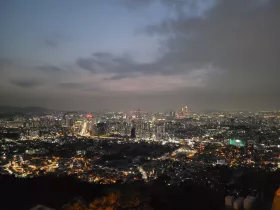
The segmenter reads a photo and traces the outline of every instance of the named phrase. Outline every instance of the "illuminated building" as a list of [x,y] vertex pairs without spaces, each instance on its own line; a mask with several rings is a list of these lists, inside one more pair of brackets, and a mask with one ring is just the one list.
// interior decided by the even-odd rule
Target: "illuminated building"
[[161,139],[165,137],[165,126],[163,125],[159,126],[157,126],[157,138]]
[[176,117],[176,112],[170,112],[169,115],[169,117],[173,118]]
[[82,155],[80,156],[86,155],[86,150],[76,150],[76,155]]
[[92,133],[93,129],[93,123],[90,119],[89,121],[88,119],[86,127],[87,129],[86,130],[90,133]]
[[168,132],[172,132],[173,130],[173,124],[170,120],[170,122],[165,122],[165,131]]
[[90,114],[87,114],[86,116],[88,120],[90,120],[94,117]]
[[186,105],[183,109],[183,116],[186,117],[188,116],[188,107]]
[[177,118],[181,119],[184,118],[188,117],[188,112],[189,114],[188,107],[186,106],[182,108],[181,109],[177,114]]
[[150,131],[151,127],[151,123],[147,121],[146,120],[143,124],[143,130],[148,131]]
[[136,118],[140,119],[141,117],[141,113],[139,108],[136,112]]
[[70,126],[70,119],[69,115],[65,115],[65,126],[68,127]]
[[241,147],[245,146],[245,144],[243,140],[230,139],[229,142],[230,145],[232,145],[236,146]]
[[69,122],[70,126],[72,126],[76,123],[75,122],[74,118],[70,118],[70,124]]

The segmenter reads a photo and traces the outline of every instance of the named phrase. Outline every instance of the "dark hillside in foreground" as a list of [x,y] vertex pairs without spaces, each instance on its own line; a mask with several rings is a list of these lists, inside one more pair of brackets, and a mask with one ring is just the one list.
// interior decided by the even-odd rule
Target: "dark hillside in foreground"
[[0,209],[15,210],[26,210],[31,208],[38,204],[41,204],[52,208],[59,209],[64,205],[78,197],[82,197],[87,202],[91,202],[96,198],[105,195],[112,188],[128,194],[136,192],[143,194],[145,197],[149,197],[150,205],[155,209],[180,209],[183,207],[187,207],[187,209],[206,210],[212,209],[219,210],[223,205],[223,195],[210,190],[193,186],[182,186],[176,187],[166,186],[160,181],[150,184],[146,184],[142,182],[136,182],[132,184],[124,184],[120,185],[116,184],[110,185],[99,185],[80,182],[74,178],[66,177],[57,178],[51,176],[39,177],[31,179],[20,179],[9,176],[1,176],[0,193],[1,200]]
[[[164,183],[165,179],[163,176],[151,183],[146,183],[139,181],[129,184],[120,184],[100,185],[81,182],[77,179],[72,177],[56,177],[51,175],[29,179],[22,179],[0,174],[0,196],[1,200],[0,205],[0,210],[28,210],[38,204],[41,204],[59,210],[64,205],[75,200],[78,196],[88,204],[97,198],[108,195],[108,192],[117,191],[126,197],[136,193],[147,200],[149,204],[153,209],[166,210],[184,209],[193,210],[219,210],[224,209],[224,198],[226,195],[225,191],[218,191],[208,188],[200,186],[187,184],[183,184],[179,186],[169,186]],[[253,173],[244,175],[241,179],[242,185],[249,188],[262,189],[264,196],[264,203],[271,205],[274,194],[280,182],[280,171],[265,173]]]
[[101,192],[104,187],[103,185],[94,185],[86,183],[79,182],[77,179],[70,177],[57,178],[52,176],[39,177],[27,179],[17,178],[10,176],[1,176],[0,180],[0,194],[1,200],[0,205],[0,209],[14,209],[21,210],[29,209],[38,204],[42,204],[56,209],[60,208],[63,204],[67,203],[77,196],[82,196],[86,199],[87,198],[92,200],[94,197],[102,195]]

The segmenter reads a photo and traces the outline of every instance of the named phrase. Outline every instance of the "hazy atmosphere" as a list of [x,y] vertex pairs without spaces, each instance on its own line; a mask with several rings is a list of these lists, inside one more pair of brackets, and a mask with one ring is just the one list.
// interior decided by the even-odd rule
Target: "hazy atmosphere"
[[27,106],[40,106],[53,109],[92,111],[106,109],[114,110],[139,108],[150,111],[156,110],[177,109],[187,103],[191,110],[197,111],[213,109],[218,110],[256,110],[280,108],[280,70],[280,0],[236,0],[232,1],[212,0],[191,0],[187,1],[175,0],[138,0],[79,1],[67,0],[63,1],[1,0],[0,5],[0,105]]

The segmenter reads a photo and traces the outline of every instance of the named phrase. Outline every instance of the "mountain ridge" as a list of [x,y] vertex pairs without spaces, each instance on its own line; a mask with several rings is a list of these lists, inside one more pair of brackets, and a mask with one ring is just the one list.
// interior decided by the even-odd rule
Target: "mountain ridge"
[[35,106],[28,106],[24,107],[12,106],[7,106],[4,105],[0,106],[0,113],[6,114],[19,113],[30,113],[28,112],[37,113],[41,113],[53,111],[51,110],[43,107]]

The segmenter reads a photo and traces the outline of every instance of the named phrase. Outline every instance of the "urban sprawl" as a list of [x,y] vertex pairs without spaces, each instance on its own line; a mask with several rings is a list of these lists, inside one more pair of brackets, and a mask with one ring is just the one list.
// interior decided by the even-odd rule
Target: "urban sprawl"
[[179,111],[162,113],[150,113],[138,110],[127,112],[100,112],[96,113],[51,111],[44,113],[11,114],[1,115],[0,124],[0,174],[11,174],[21,178],[40,176],[48,174],[54,174],[58,176],[67,175],[74,176],[84,181],[102,184],[116,183],[129,183],[138,180],[148,182],[166,174],[170,178],[165,184],[174,185],[184,182],[195,183],[199,185],[206,185],[217,190],[226,188],[209,168],[226,166],[232,168],[238,176],[246,170],[261,171],[276,171],[280,166],[280,112],[273,111],[251,112],[230,112],[196,113],[190,112],[186,106]]

